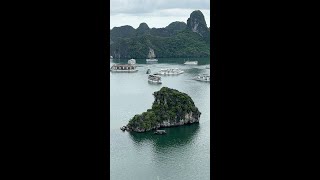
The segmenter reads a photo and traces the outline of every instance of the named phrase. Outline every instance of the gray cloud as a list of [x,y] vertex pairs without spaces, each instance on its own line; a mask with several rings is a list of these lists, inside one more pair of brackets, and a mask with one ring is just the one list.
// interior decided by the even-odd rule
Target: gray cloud
[[136,29],[141,22],[145,22],[151,27],[165,27],[170,23],[176,21],[181,21],[186,22],[192,11],[197,10],[201,10],[205,17],[208,26],[210,26],[210,0],[110,0],[110,26],[111,28],[124,25],[131,25]]
[[174,0],[176,1],[170,0],[111,0],[110,3],[110,9],[111,15],[122,14],[142,14],[149,13],[160,10],[169,9],[205,9],[209,10],[210,8],[210,0]]

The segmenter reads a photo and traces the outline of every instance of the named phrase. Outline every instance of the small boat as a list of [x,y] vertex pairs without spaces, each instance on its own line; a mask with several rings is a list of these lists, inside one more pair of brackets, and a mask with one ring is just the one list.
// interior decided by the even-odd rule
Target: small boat
[[184,65],[198,65],[198,61],[186,61],[185,60]]
[[128,73],[133,72],[137,72],[138,70],[137,71],[136,66],[129,64],[114,64],[110,69],[111,72],[130,72]]
[[124,131],[128,128],[125,126],[124,126],[119,128],[123,131]]
[[136,60],[134,59],[130,59],[129,61],[128,59],[128,64],[132,65],[136,64]]
[[153,49],[149,48],[148,60],[147,58],[146,61],[147,62],[159,62],[157,61],[159,60],[154,58],[156,57]]
[[148,78],[148,82],[152,83],[161,84],[162,84],[161,79],[161,77],[156,75],[149,75]]
[[146,74],[150,74],[151,72],[151,70],[149,68],[146,73]]
[[146,62],[158,62],[158,59],[146,59]]
[[158,75],[178,75],[183,73],[185,72],[177,68],[169,68],[167,69],[162,69],[157,73],[155,74]]
[[166,134],[166,131],[164,130],[157,130],[153,133],[156,134],[161,134],[159,135],[163,134]]
[[206,82],[210,82],[210,75],[206,74],[199,74],[198,76],[194,77],[194,80]]
[[110,56],[110,60],[114,59],[113,58],[113,56]]

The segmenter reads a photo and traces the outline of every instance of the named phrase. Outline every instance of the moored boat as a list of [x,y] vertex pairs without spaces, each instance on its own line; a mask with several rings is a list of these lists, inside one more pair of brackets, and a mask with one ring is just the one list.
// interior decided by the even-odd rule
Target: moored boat
[[206,74],[199,74],[198,76],[194,77],[194,80],[206,82],[210,82],[210,75]]
[[124,126],[119,128],[123,131],[124,131],[128,128],[125,126]]
[[158,59],[146,59],[147,62],[158,62]]
[[156,134],[161,134],[159,135],[163,134],[166,134],[166,131],[164,130],[157,130],[153,133]]
[[167,69],[162,69],[157,73],[155,74],[158,75],[178,75],[183,73],[185,72],[177,68],[169,68]]
[[161,84],[162,84],[161,79],[161,77],[156,75],[149,75],[148,78],[148,82],[152,83]]
[[129,64],[114,64],[110,69],[111,72],[130,72],[128,73],[133,72],[137,72],[138,70],[137,71],[136,66]]
[[132,65],[136,64],[136,60],[134,59],[130,59],[129,61],[128,59],[128,64]]
[[151,72],[151,70],[149,68],[146,73],[146,74],[150,74]]
[[185,60],[184,65],[198,65],[198,61],[186,61]]

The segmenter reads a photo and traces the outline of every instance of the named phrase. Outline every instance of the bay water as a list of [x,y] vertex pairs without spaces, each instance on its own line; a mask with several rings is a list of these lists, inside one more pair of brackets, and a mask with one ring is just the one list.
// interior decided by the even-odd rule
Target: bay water
[[[195,81],[192,78],[199,74],[210,74],[210,69],[205,69],[210,63],[210,58],[191,58],[188,60],[196,60],[200,63],[197,65],[184,65],[185,58],[159,58],[157,63],[146,63],[146,59],[136,59],[138,72],[132,73],[116,73],[110,72],[110,160],[110,180],[210,180],[210,83]],[[121,132],[120,127],[127,125],[128,121],[135,115],[144,112],[151,107],[154,100],[153,92],[159,91],[163,87],[169,87],[188,94],[190,96],[201,113],[200,122],[196,124],[188,125],[177,127],[166,128],[167,135],[154,135],[153,132],[140,133],[128,132]],[[148,77],[147,70],[150,69],[152,74],[164,68],[178,68],[184,71],[183,74],[172,76],[162,76],[162,85],[148,83]],[[116,63],[127,63],[128,59],[118,59],[114,60],[110,60],[110,67]]]

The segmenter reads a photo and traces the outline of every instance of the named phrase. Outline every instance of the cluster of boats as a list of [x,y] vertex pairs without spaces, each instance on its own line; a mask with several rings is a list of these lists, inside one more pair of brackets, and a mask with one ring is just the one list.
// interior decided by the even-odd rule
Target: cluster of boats
[[[178,75],[183,73],[184,71],[181,70],[177,68],[168,68],[166,69],[162,69],[158,72],[148,76],[148,81],[151,83],[162,84],[161,79],[162,78],[158,75]],[[151,71],[149,68],[146,73],[146,74],[150,74],[151,72]]]
[[[184,73],[185,72],[178,68],[168,68],[164,69],[161,69],[159,72],[152,74],[150,69],[147,70],[146,74],[150,74],[148,76],[148,82],[156,84],[162,84],[161,78],[162,77],[158,75],[179,75]],[[133,72],[137,72],[138,70],[136,66],[136,60],[134,59],[130,59],[127,64],[114,64],[110,69],[111,72],[126,72],[128,73]],[[200,74],[192,79],[205,82],[210,82],[210,75],[206,74]],[[190,65],[194,65],[198,64],[198,61],[187,61],[183,64]],[[210,68],[210,64],[208,67],[205,68],[209,69]]]

